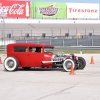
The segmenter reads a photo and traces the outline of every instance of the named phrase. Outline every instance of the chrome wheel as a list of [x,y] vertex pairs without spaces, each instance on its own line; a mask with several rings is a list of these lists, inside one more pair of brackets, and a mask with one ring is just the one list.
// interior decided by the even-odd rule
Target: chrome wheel
[[66,59],[63,64],[63,67],[65,71],[70,71],[72,66],[73,66],[73,70],[75,66],[75,65],[74,61],[70,59]]
[[18,62],[16,58],[14,57],[7,57],[4,61],[4,66],[7,71],[15,71],[18,67]]
[[9,60],[8,59],[7,64],[9,67],[10,68],[12,68],[14,65],[14,61],[13,60]]

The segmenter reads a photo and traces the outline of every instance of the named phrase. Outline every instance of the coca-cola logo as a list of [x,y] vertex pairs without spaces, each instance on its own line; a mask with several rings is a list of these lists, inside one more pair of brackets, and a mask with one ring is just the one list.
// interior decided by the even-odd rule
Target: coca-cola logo
[[0,3],[0,10],[4,10],[3,9],[7,11],[7,13],[15,15],[23,15],[24,11],[24,9],[25,5],[23,4],[19,4],[15,3],[17,4],[13,4],[10,6],[2,6],[2,3]]
[[53,4],[47,7],[39,7],[39,9],[38,9],[40,14],[41,14],[45,16],[53,16],[57,14],[59,10],[59,8],[53,6],[55,5]]

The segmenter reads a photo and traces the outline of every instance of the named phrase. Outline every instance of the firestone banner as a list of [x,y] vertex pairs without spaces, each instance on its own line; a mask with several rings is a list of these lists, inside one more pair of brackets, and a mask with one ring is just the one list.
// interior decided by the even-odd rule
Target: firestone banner
[[92,18],[96,19],[99,19],[99,4],[93,4],[89,3],[91,4],[85,3],[66,3],[67,9],[67,18],[85,18],[94,19]]
[[2,1],[4,0],[0,1],[0,11],[1,13],[3,9],[7,11],[7,18],[10,18],[8,17],[13,18],[29,18],[30,16],[30,2],[26,2],[22,1],[23,2],[17,1]]
[[62,3],[48,2],[38,2],[34,3],[36,2],[31,2],[32,8],[31,6],[32,15],[31,13],[33,19],[34,18],[66,18],[66,3]]

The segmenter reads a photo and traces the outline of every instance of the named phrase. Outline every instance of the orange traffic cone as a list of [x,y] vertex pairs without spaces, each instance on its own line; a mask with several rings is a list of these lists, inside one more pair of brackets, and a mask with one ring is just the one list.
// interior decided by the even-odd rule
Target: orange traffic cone
[[71,65],[71,69],[70,73],[71,75],[75,74],[74,71],[73,64]]
[[91,61],[90,64],[94,64],[94,60],[92,55],[91,57]]
[[2,64],[2,61],[0,56],[0,64]]

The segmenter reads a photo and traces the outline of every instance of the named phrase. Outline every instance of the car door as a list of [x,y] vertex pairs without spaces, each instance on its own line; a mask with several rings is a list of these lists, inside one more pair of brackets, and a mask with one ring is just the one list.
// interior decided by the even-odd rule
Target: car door
[[42,50],[43,51],[41,46],[40,49],[41,47],[41,51],[39,52],[36,51],[36,47],[31,47],[28,49],[31,49],[29,54],[28,55],[29,60],[28,58],[29,62],[29,66],[34,67],[41,67],[42,65],[41,61],[43,60],[43,54]]
[[21,66],[22,67],[28,67],[28,56],[27,56],[29,52],[28,51],[28,47],[26,46],[15,46],[14,49],[13,56],[14,56],[18,59],[19,67]]

